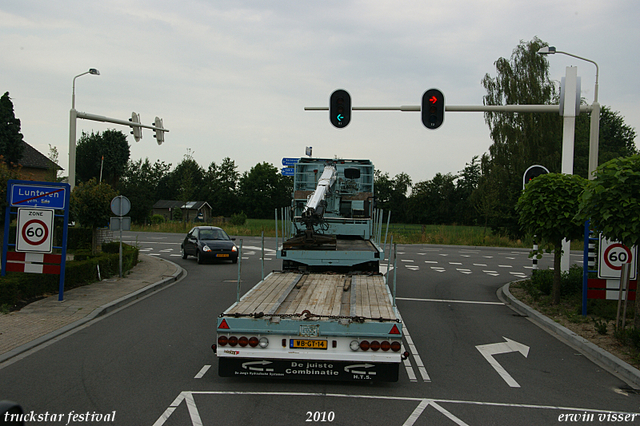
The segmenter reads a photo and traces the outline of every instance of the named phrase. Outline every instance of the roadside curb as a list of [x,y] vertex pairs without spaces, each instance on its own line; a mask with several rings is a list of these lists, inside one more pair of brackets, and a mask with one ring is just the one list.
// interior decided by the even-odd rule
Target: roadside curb
[[14,357],[32,349],[69,331],[85,324],[97,318],[122,307],[134,301],[142,298],[171,284],[178,281],[185,274],[185,270],[175,263],[165,259],[158,258],[158,260],[169,263],[176,267],[176,271],[170,276],[169,276],[120,298],[107,303],[97,308],[85,317],[60,328],[4,353],[0,355],[0,364]]
[[529,318],[544,330],[562,340],[581,352],[594,362],[604,368],[616,374],[621,377],[630,384],[640,388],[640,372],[639,370],[570,330],[547,317],[517,299],[510,293],[509,288],[511,283],[507,283],[497,291],[506,297],[505,303],[515,311],[524,316]]

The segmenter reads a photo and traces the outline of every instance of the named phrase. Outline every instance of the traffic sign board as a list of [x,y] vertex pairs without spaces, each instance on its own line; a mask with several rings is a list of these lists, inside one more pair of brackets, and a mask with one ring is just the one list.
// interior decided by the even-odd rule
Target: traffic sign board
[[601,234],[600,239],[599,251],[598,274],[598,278],[620,278],[622,265],[626,263],[631,263],[630,279],[636,279],[637,267],[637,247],[635,246],[630,249],[626,246],[618,242],[609,240]]
[[12,184],[11,189],[11,206],[16,207],[40,207],[54,209],[65,209],[66,188],[62,187],[46,186],[23,184]]
[[285,167],[281,169],[281,172],[282,176],[294,176],[295,169],[292,167]]
[[126,196],[120,195],[113,198],[111,202],[111,209],[113,213],[119,216],[123,216],[129,213],[131,206],[131,202]]
[[16,251],[21,252],[28,252],[51,253],[53,246],[53,230],[54,210],[27,208],[18,208],[18,216],[16,238]]
[[299,158],[283,158],[282,161],[282,165],[286,167],[290,167],[295,165],[299,160]]

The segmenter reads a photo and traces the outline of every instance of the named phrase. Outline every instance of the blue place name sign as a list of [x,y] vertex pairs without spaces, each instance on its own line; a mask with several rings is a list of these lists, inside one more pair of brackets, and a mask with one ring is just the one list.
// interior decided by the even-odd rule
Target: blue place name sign
[[11,206],[16,207],[43,207],[55,209],[65,209],[65,187],[53,187],[18,184],[13,184],[11,192]]
[[282,161],[282,165],[286,167],[293,167],[299,160],[299,158],[283,158]]

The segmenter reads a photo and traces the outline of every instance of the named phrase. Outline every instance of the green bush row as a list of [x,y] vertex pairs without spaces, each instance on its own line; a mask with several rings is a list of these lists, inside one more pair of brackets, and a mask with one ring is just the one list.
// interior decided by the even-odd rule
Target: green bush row
[[[553,279],[554,271],[550,269],[544,270],[534,270],[531,279],[523,284],[527,292],[535,298],[537,298],[541,295],[550,295],[553,287]],[[560,288],[561,296],[569,296],[581,293],[582,289],[583,271],[582,267],[576,265],[572,265],[568,272],[563,272],[561,276],[561,284]]]
[[[0,306],[11,309],[37,299],[44,296],[57,293],[59,289],[59,275],[22,273],[9,271],[5,277],[0,277]],[[68,290],[98,281],[97,267],[99,266],[102,279],[119,274],[119,243],[103,244],[103,253],[97,256],[82,256],[82,260],[66,261],[64,290]],[[123,272],[132,269],[138,262],[138,249],[123,243]]]

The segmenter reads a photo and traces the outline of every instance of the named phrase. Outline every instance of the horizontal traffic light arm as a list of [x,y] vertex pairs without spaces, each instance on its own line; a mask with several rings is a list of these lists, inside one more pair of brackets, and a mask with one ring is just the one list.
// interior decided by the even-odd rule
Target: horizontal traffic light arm
[[[559,105],[476,105],[445,105],[445,111],[460,112],[554,112],[559,113]],[[395,107],[391,106],[380,106],[352,107],[351,109],[355,111],[390,111],[413,112],[421,112],[421,105],[404,105]],[[304,111],[328,111],[330,107],[304,107]],[[592,108],[590,105],[580,105],[580,112],[590,112]]]
[[121,120],[107,117],[78,111],[77,113],[77,118],[87,119],[92,121],[105,122],[124,125],[130,127],[135,127],[146,128],[159,131],[168,132],[170,131],[165,128],[159,128],[155,126],[150,125],[146,125],[126,120]]

